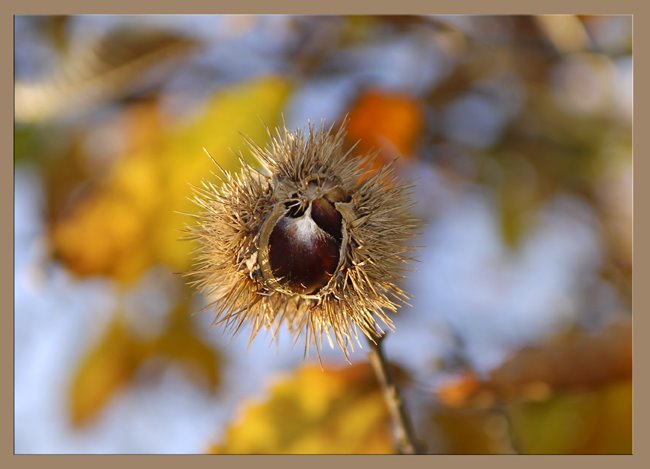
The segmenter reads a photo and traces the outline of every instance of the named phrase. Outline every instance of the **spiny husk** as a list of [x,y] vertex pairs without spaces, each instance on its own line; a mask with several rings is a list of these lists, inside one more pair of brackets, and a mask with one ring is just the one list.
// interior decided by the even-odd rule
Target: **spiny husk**
[[[278,130],[266,149],[247,142],[262,167],[260,172],[241,160],[242,169],[235,175],[222,171],[220,185],[204,181],[202,187],[196,188],[194,200],[202,209],[197,224],[190,228],[191,236],[199,241],[195,269],[189,275],[197,287],[211,298],[211,306],[216,312],[215,323],[220,323],[236,332],[246,323],[252,324],[251,341],[263,328],[274,335],[284,323],[296,340],[305,335],[305,354],[312,343],[320,351],[324,336],[331,346],[338,345],[346,357],[359,341],[358,330],[373,340],[383,333],[383,327],[394,328],[390,317],[409,297],[397,284],[403,276],[410,258],[408,243],[417,228],[417,222],[410,214],[411,206],[408,187],[397,181],[389,165],[371,175],[363,174],[368,158],[353,157],[343,149],[344,125],[338,132],[310,125],[307,132]],[[340,255],[340,265],[327,285],[312,295],[297,294],[267,281],[260,271],[260,231],[272,212],[294,194],[306,188],[309,181],[327,181],[340,187],[351,199],[335,206],[343,218],[342,225],[347,241]]]

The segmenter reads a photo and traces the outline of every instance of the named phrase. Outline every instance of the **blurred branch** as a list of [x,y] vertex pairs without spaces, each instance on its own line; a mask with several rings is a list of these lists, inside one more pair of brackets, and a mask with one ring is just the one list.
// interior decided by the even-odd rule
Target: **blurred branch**
[[140,84],[144,74],[173,58],[179,58],[195,45],[194,40],[164,31],[146,28],[134,29],[117,28],[96,42],[82,46],[81,50],[72,53],[47,77],[35,83],[29,83],[18,80],[15,85],[15,118],[17,122],[30,122],[46,120],[62,115],[81,112],[99,103],[112,99],[130,89],[136,84]]
[[495,405],[493,411],[503,420],[505,427],[505,436],[510,447],[510,448],[514,454],[522,454],[522,450],[520,441],[516,432],[514,423],[510,415],[506,406],[500,403]]
[[405,407],[405,404],[400,394],[398,387],[390,370],[382,348],[382,344],[385,334],[374,341],[367,339],[370,346],[369,358],[383,392],[393,424],[397,444],[397,448],[400,454],[423,454],[423,449],[416,438],[412,423]]
[[632,375],[632,320],[628,317],[624,317],[619,321],[612,324],[597,335],[578,333],[558,342],[522,349],[498,368],[492,371],[485,380],[480,380],[473,372],[467,372],[458,380],[438,390],[438,397],[444,404],[454,407],[476,406],[489,407],[499,402],[508,402],[518,399],[544,400],[556,392],[590,390],[609,383],[630,379]]

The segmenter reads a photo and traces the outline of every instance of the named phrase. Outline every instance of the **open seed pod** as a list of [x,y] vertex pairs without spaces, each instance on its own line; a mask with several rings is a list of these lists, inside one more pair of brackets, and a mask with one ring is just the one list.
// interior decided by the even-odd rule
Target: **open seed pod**
[[358,342],[357,329],[372,339],[383,332],[382,326],[393,328],[389,314],[395,312],[407,296],[397,285],[408,263],[409,242],[418,224],[411,214],[407,188],[396,180],[390,167],[385,167],[371,175],[363,175],[365,158],[354,157],[343,150],[344,125],[337,132],[309,125],[308,132],[279,130],[268,148],[261,148],[249,141],[252,151],[263,169],[259,171],[242,161],[242,168],[236,176],[224,172],[219,187],[209,181],[196,190],[195,201],[203,210],[190,232],[200,243],[194,271],[189,274],[199,289],[209,295],[216,313],[215,322],[224,323],[236,331],[248,321],[252,324],[251,340],[264,327],[275,333],[284,322],[297,340],[304,333],[306,350],[313,343],[319,351],[324,335],[332,348],[335,342],[346,355]]

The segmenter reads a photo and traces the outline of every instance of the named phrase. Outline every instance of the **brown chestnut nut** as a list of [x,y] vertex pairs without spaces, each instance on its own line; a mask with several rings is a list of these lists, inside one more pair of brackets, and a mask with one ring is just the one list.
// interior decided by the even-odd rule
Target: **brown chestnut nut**
[[272,272],[277,281],[295,293],[304,294],[312,294],[326,285],[334,274],[339,262],[340,245],[342,236],[342,217],[334,207],[323,197],[311,202],[307,209],[300,216],[294,216],[297,212],[291,210],[277,222],[270,235],[269,242],[269,260]]
[[313,201],[311,205],[311,216],[315,223],[323,230],[335,239],[340,243],[342,238],[342,216],[330,202],[324,198],[320,198]]

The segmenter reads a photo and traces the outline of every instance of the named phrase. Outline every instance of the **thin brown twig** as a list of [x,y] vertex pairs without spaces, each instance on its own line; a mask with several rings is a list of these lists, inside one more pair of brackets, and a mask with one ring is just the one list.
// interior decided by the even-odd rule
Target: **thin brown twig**
[[510,447],[510,450],[515,454],[522,454],[521,445],[516,433],[512,419],[505,404],[502,403],[495,405],[494,410],[497,415],[502,418],[505,426],[505,436],[506,440]]
[[411,420],[406,410],[404,402],[400,394],[399,389],[390,370],[389,366],[382,349],[382,344],[385,334],[373,341],[368,338],[368,342],[370,346],[369,359],[382,389],[391,419],[394,431],[394,435],[397,449],[400,454],[423,454],[423,450],[415,435]]

